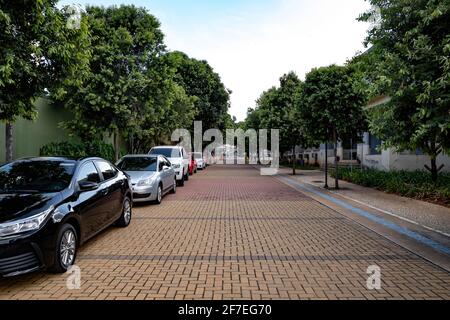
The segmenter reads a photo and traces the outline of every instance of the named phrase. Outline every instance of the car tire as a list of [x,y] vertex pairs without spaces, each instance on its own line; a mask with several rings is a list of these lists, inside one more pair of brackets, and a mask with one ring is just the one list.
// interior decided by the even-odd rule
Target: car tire
[[55,251],[54,264],[50,267],[50,271],[54,273],[65,273],[75,262],[78,246],[78,235],[75,229],[72,224],[66,223],[61,226],[58,231],[56,239]]
[[157,190],[157,194],[156,199],[154,202],[154,204],[158,205],[162,203],[163,192],[161,182],[158,186]]
[[132,205],[131,201],[129,197],[126,197],[124,200],[122,208],[122,212],[121,216],[117,221],[117,226],[124,228],[128,226],[130,224],[132,216]]
[[181,180],[179,182],[179,186],[183,187],[185,184],[185,179],[184,175],[183,175]]
[[172,194],[176,194],[177,185],[176,176],[174,179],[173,186],[171,192]]
[[189,172],[186,172],[185,179],[185,181],[189,181]]

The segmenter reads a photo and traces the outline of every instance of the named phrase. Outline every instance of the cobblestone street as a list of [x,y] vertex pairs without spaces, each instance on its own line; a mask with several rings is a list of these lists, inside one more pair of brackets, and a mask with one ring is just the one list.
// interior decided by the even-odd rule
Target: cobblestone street
[[[67,275],[58,275],[41,272],[16,278],[0,279],[0,299],[309,299],[450,299],[450,274],[429,262],[360,225],[274,178],[260,176],[258,170],[248,166],[212,166],[192,177],[184,188],[178,188],[177,194],[166,196],[160,206],[150,205],[135,205],[132,223],[127,229],[109,228],[82,247],[76,263],[81,269],[81,289],[69,290],[66,286]],[[374,264],[381,268],[382,290],[367,290],[367,268]]]

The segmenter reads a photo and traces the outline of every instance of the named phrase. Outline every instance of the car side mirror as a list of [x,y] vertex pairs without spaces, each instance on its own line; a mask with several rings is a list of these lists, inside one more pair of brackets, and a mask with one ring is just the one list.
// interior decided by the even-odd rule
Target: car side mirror
[[89,191],[96,190],[99,186],[99,184],[94,182],[86,181],[81,181],[83,182],[79,182],[79,186],[81,191]]
[[163,171],[166,171],[170,169],[171,168],[167,166],[163,166]]

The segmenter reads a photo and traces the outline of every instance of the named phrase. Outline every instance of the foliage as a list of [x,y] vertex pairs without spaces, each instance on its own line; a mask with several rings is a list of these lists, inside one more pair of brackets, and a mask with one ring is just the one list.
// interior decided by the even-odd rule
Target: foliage
[[86,18],[90,27],[92,47],[92,58],[89,65],[90,71],[87,81],[81,86],[72,91],[70,96],[63,102],[74,113],[74,119],[64,125],[74,134],[78,135],[83,141],[88,141],[102,137],[105,132],[116,135],[120,133],[125,136],[139,125],[148,104],[152,79],[146,76],[146,70],[151,70],[152,65],[164,49],[162,33],[159,29],[160,25],[156,18],[148,13],[144,9],[131,6],[122,6],[118,7],[86,7]]
[[[90,56],[88,30],[85,18],[81,20],[79,28],[72,29],[67,27],[68,14],[63,10],[56,9],[56,0],[47,0],[35,1],[31,0],[21,1],[14,1],[0,0],[0,41],[1,45],[0,64],[0,120],[12,123],[19,117],[32,120],[36,117],[34,101],[48,90],[54,96],[61,97],[66,93],[63,86],[76,86],[81,84],[87,71],[87,62]],[[7,154],[11,147],[7,146]]]
[[203,129],[206,130],[213,128],[224,130],[230,125],[228,111],[230,104],[230,97],[231,91],[227,89],[221,81],[220,77],[206,61],[202,61],[191,58],[179,51],[173,52],[167,54],[167,58],[176,70],[175,81],[182,86],[188,95],[196,98],[195,104],[196,112],[195,120],[203,122]]
[[110,161],[114,161],[115,154],[113,146],[104,142],[100,141],[95,141],[87,143],[64,141],[66,142],[57,142],[51,143],[41,147],[40,152],[40,156],[53,156],[82,157],[100,157],[106,159]]
[[402,1],[370,0],[373,9],[360,16],[360,21],[376,21],[368,33],[367,43],[373,44],[369,54],[370,64],[366,69],[372,83],[378,92],[390,96],[391,102],[372,111],[370,130],[382,139],[385,147],[395,147],[400,151],[421,149],[430,156],[432,176],[436,180],[438,169],[436,163],[437,155],[443,151],[450,151],[450,38],[450,0],[408,0]]
[[[440,175],[438,180],[435,184],[431,179],[430,175],[425,171],[405,172],[407,171],[397,171],[385,172],[372,169],[360,170],[345,168],[339,169],[339,178],[362,186],[371,187],[391,193],[399,194],[403,196],[442,203],[450,207],[450,174],[446,173]],[[335,176],[335,172],[332,172],[332,176]]]
[[[244,127],[251,129],[280,129],[280,152],[283,153],[287,151],[292,150],[298,145],[306,146],[308,143],[307,137],[302,125],[299,108],[302,106],[297,103],[301,98],[301,89],[302,83],[294,71],[284,75],[280,79],[280,86],[271,88],[263,93],[257,101],[257,108],[248,110],[247,118]],[[295,163],[293,163],[293,171],[295,175]]]
[[294,72],[283,75],[280,79],[280,86],[271,88],[263,93],[257,101],[257,109],[248,109],[248,115],[246,125],[248,128],[261,129],[280,129],[280,150],[282,153],[291,149],[296,145],[306,144],[302,128],[298,114],[299,110],[295,99],[301,88],[302,83]]
[[321,143],[354,137],[359,133],[366,129],[366,115],[362,107],[366,104],[366,95],[362,88],[360,78],[354,69],[350,66],[343,66],[331,65],[331,66],[314,69],[306,75],[306,79],[302,89],[302,99],[299,103],[304,106],[300,109],[300,116],[311,140],[317,143]]

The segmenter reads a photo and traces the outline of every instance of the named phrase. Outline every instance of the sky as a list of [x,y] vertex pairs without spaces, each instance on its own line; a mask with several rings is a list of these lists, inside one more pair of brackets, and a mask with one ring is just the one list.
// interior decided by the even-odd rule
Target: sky
[[62,0],[60,4],[74,4],[110,5],[131,4],[146,8],[160,20],[162,30],[166,36],[165,42],[169,50],[180,50],[197,59],[206,60],[220,76],[226,87],[232,91],[230,114],[240,121],[245,119],[247,109],[255,107],[257,99],[262,92],[279,83],[279,78],[284,74],[294,70],[301,79],[313,68],[335,64],[342,64],[359,52],[365,50],[363,44],[368,25],[355,19],[369,8],[369,4],[363,0],[89,0]]

